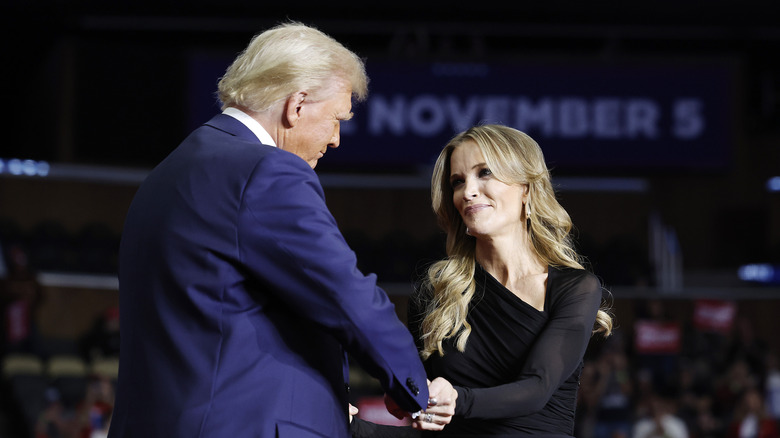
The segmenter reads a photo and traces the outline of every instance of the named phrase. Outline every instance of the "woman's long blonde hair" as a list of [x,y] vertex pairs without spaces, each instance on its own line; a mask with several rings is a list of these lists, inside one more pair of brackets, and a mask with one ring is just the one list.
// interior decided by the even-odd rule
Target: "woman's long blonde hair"
[[[441,151],[434,167],[431,186],[432,207],[438,217],[439,224],[447,234],[446,245],[447,258],[431,265],[428,270],[425,287],[432,293],[422,324],[423,349],[420,353],[424,360],[434,352],[443,355],[442,340],[455,336],[457,349],[464,352],[471,328],[466,319],[469,304],[476,291],[474,280],[476,240],[466,234],[466,227],[453,202],[453,192],[450,182],[450,161],[453,151],[467,140],[476,143],[483,155],[487,166],[499,181],[509,184],[528,184],[528,202],[531,206],[530,237],[535,252],[542,262],[548,265],[560,267],[583,268],[581,256],[575,250],[570,234],[572,223],[569,215],[557,201],[541,149],[533,139],[521,131],[501,125],[479,125],[457,135]],[[594,332],[611,333],[612,319],[605,309],[599,309]]]

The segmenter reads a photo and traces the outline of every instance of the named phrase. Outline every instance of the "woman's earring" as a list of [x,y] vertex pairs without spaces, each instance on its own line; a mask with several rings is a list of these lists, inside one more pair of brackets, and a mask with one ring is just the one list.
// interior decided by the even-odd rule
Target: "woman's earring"
[[526,218],[527,232],[529,232],[530,234],[531,228],[531,213],[530,202],[529,200],[526,204]]
[[465,234],[471,236],[470,231],[468,227],[466,227]]

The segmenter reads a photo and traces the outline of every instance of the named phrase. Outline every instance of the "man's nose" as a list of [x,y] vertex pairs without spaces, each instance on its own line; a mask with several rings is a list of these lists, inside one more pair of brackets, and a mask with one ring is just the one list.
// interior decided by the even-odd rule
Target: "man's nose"
[[335,148],[337,148],[340,144],[340,128],[341,127],[337,126],[332,137],[330,143],[329,141],[328,147]]

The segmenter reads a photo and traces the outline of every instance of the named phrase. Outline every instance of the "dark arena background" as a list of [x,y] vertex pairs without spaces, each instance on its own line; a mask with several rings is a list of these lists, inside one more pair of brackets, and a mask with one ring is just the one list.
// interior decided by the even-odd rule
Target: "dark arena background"
[[[594,338],[588,351],[580,389],[576,433],[579,438],[630,437],[635,423],[662,410],[683,420],[691,437],[737,437],[741,422],[751,415],[780,422],[780,163],[780,2],[600,1],[553,0],[538,2],[294,2],[275,4],[245,1],[5,1],[0,8],[4,40],[3,93],[6,97],[5,136],[0,145],[0,290],[2,363],[0,437],[101,437],[110,419],[118,349],[117,249],[127,208],[140,182],[190,131],[219,110],[215,95],[217,79],[254,34],[289,19],[318,27],[364,57],[371,82],[368,101],[354,105],[355,118],[344,125],[341,146],[327,154],[317,168],[331,210],[365,272],[375,272],[404,321],[411,280],[421,265],[443,256],[444,242],[430,207],[430,169],[436,154],[452,135],[476,123],[504,123],[529,133],[543,148],[561,203],[573,217],[577,245],[609,292],[617,330],[609,340]],[[352,397],[365,419],[391,423],[375,381],[354,366]]]

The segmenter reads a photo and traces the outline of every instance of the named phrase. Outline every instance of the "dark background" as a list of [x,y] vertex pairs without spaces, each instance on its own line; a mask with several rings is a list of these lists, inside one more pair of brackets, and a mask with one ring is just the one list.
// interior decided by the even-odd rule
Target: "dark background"
[[[627,239],[643,253],[647,244],[646,220],[652,212],[678,234],[686,268],[735,270],[742,263],[778,261],[778,230],[777,195],[766,192],[766,181],[780,172],[780,13],[777,2],[581,2],[574,1],[462,3],[396,1],[388,4],[300,2],[294,4],[229,1],[160,1],[106,2],[12,1],[2,4],[2,27],[5,34],[4,89],[7,103],[6,132],[0,157],[28,158],[56,163],[93,164],[148,169],[168,154],[193,127],[190,109],[194,93],[207,94],[214,90],[190,90],[188,61],[193,53],[237,54],[254,34],[287,18],[315,25],[367,59],[369,67],[375,62],[500,62],[551,59],[592,64],[605,68],[632,60],[659,60],[665,64],[717,59],[737,66],[729,125],[735,131],[727,143],[727,164],[714,170],[670,166],[639,173],[615,165],[592,172],[565,168],[555,169],[554,177],[640,176],[649,187],[630,199],[642,209]],[[581,192],[569,195],[562,191],[562,200],[587,238],[602,249],[623,219],[632,221],[632,204],[613,203],[616,193]],[[3,216],[18,216],[21,228],[29,230],[35,221],[11,205],[3,205]],[[347,169],[351,172],[377,172],[383,169]],[[326,157],[319,169],[324,175],[329,171]],[[121,218],[110,225],[117,232],[121,227]],[[674,155],[664,159],[674,164]]]
[[[378,2],[118,1],[4,1],[0,7],[3,47],[4,137],[0,144],[0,158],[43,160],[70,173],[43,177],[14,176],[0,171],[0,244],[25,246],[43,289],[33,318],[50,354],[70,351],[67,344],[84,335],[105,308],[117,305],[116,250],[127,208],[143,174],[168,154],[192,128],[192,99],[208,98],[214,90],[192,89],[192,54],[236,55],[253,35],[288,18],[318,27],[372,63],[537,63],[544,60],[607,69],[632,63],[726,63],[735,70],[726,109],[729,138],[716,141],[726,149],[717,167],[700,166],[688,156],[663,149],[662,166],[633,168],[617,165],[553,168],[561,202],[574,219],[577,244],[613,296],[620,341],[631,351],[633,319],[649,315],[643,304],[657,299],[667,305],[666,318],[688,326],[697,299],[710,298],[738,302],[738,314],[773,351],[780,351],[776,319],[780,298],[779,286],[748,283],[737,278],[739,266],[750,263],[780,263],[780,193],[767,190],[769,178],[780,176],[780,3],[776,1],[626,1],[414,2],[410,1]],[[395,301],[402,319],[411,275],[420,264],[443,256],[443,239],[430,209],[426,169],[329,166],[328,157],[348,152],[349,143],[328,154],[318,168],[330,208],[365,271],[374,272]],[[727,351],[714,375],[725,375],[732,351]],[[663,257],[654,256],[658,236],[664,238]],[[739,334],[728,334],[722,342],[740,346]]]

